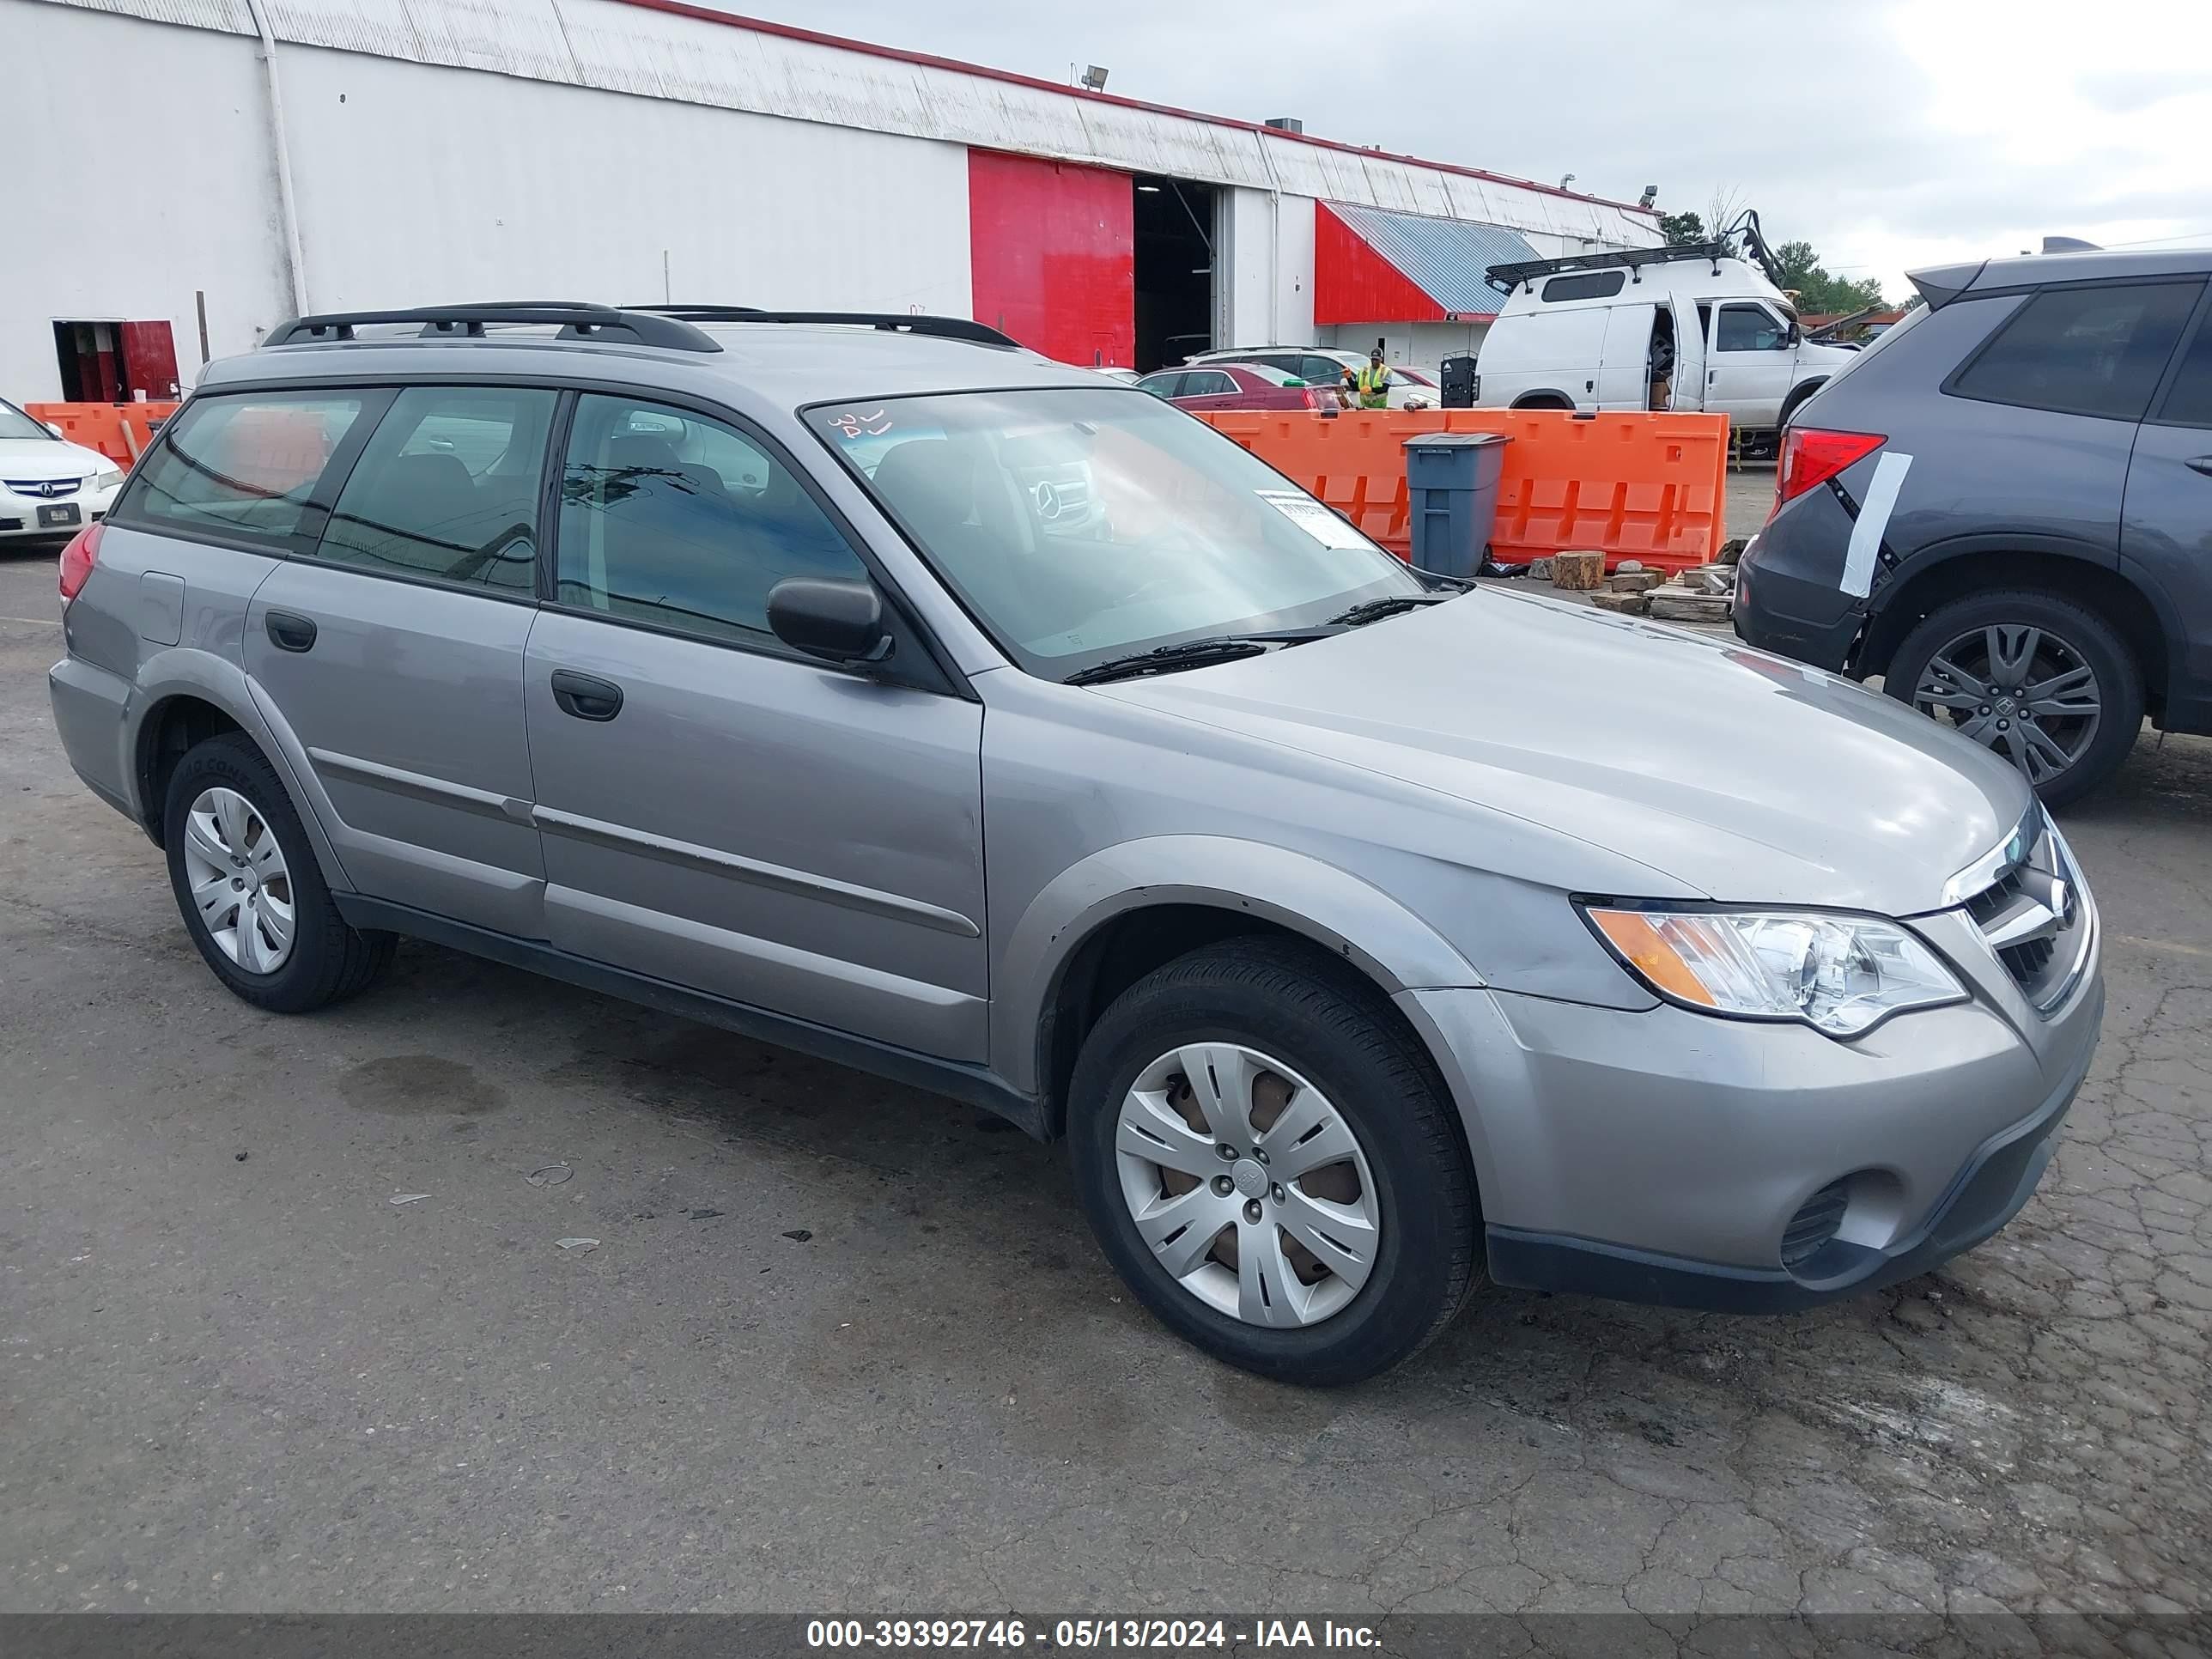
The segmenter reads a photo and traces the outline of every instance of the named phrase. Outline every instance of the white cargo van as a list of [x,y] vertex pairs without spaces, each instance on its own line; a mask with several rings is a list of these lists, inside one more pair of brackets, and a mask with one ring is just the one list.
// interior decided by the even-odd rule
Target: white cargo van
[[1669,410],[1724,413],[1744,433],[1769,433],[1786,424],[1796,406],[1855,355],[1848,349],[1806,343],[1788,299],[1762,272],[1723,241],[1698,245],[1581,255],[1492,267],[1488,280],[1506,297],[1479,349],[1474,401],[1477,406],[1619,410]]

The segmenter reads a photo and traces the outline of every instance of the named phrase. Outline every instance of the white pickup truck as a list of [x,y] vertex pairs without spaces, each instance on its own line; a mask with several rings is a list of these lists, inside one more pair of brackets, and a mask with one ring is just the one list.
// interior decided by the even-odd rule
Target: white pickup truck
[[1669,410],[1723,413],[1744,434],[1769,434],[1786,425],[1799,404],[1855,355],[1850,349],[1807,343],[1788,299],[1762,272],[1724,242],[1574,256],[1492,267],[1488,278],[1506,296],[1479,349],[1474,401],[1477,406],[1619,410]]

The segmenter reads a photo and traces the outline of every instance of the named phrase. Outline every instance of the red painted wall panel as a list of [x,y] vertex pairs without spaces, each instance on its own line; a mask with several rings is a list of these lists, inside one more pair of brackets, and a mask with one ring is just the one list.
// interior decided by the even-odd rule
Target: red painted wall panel
[[1126,173],[973,149],[969,157],[971,264],[975,319],[1002,330],[1028,347],[1062,362],[1133,366],[1134,358],[1133,181]]
[[1315,233],[1314,319],[1316,326],[1350,323],[1444,321],[1447,316],[1443,307],[1329,210],[1326,204],[1316,201]]

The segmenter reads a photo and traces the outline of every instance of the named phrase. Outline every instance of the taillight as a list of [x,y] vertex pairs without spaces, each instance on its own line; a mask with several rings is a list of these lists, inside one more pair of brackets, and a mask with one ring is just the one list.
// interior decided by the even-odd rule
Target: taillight
[[1786,429],[1778,467],[1774,511],[1808,490],[1836,477],[1887,442],[1886,435],[1794,427]]
[[1322,406],[1319,394],[1312,388],[1309,386],[1304,392],[1304,406],[1310,410],[1318,410]]
[[88,580],[96,562],[98,546],[105,526],[96,522],[82,528],[65,546],[59,559],[59,592],[64,603],[74,599]]

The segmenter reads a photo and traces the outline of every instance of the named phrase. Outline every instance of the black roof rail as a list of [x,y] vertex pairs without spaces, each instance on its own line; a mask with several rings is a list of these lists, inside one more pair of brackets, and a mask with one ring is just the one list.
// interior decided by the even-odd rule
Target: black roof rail
[[1723,240],[1699,243],[1595,252],[1492,265],[1485,272],[1487,284],[1500,294],[1509,295],[1516,285],[1536,277],[1574,270],[1638,267],[1688,260],[1711,260],[1739,257],[1732,244]]
[[780,311],[733,305],[673,303],[632,307],[628,309],[690,322],[851,325],[957,340],[998,348],[1020,349],[1019,343],[999,330],[971,319],[924,314],[823,311]]
[[264,346],[352,342],[360,325],[416,323],[422,338],[485,338],[487,325],[558,325],[561,341],[617,339],[643,345],[702,353],[720,353],[721,344],[689,322],[673,316],[576,301],[499,301],[391,310],[312,314],[277,325],[261,342]]

